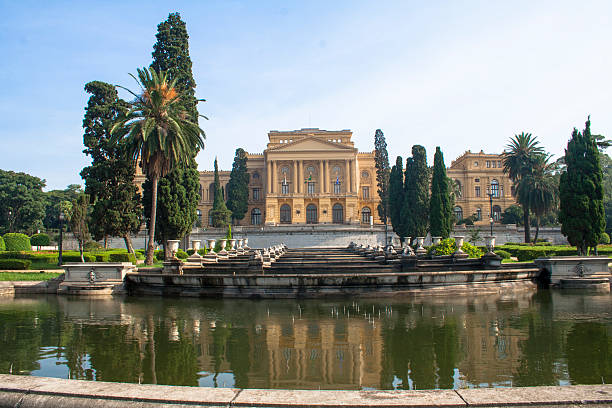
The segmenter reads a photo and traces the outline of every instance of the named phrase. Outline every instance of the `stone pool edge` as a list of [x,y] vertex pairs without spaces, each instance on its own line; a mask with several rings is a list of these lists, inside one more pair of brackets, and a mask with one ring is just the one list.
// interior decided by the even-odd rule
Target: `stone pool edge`
[[116,383],[0,374],[0,407],[79,407],[93,404],[97,407],[159,407],[163,406],[256,407],[312,407],[317,406],[330,407],[397,407],[401,406],[420,407],[442,406],[451,407],[471,406],[475,407],[581,405],[612,405],[612,385],[541,386],[537,387],[464,389],[454,390],[393,391],[282,390],[214,388]]

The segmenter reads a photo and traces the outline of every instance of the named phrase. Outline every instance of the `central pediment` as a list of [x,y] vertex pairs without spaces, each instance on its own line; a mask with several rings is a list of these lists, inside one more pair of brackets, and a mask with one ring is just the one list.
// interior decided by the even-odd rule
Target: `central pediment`
[[283,152],[293,152],[316,151],[345,152],[354,150],[355,148],[338,143],[331,142],[314,137],[307,137],[292,142],[272,147],[268,149],[268,151]]

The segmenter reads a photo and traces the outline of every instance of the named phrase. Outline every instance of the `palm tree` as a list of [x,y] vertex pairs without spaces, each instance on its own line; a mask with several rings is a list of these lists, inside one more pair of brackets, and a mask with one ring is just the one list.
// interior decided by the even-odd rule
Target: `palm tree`
[[[505,171],[516,186],[520,180],[531,172],[533,163],[537,156],[543,155],[544,151],[537,140],[537,137],[533,137],[531,133],[522,133],[514,136],[510,141],[503,154],[504,173]],[[524,215],[525,241],[526,243],[530,242],[529,217],[529,203],[521,201],[517,194],[517,200],[523,209]]]
[[541,218],[556,207],[558,200],[558,188],[554,180],[553,174],[555,163],[549,163],[550,156],[547,154],[540,154],[535,157],[533,161],[531,171],[520,179],[517,186],[517,193],[519,201],[527,204],[535,216],[536,222],[536,231],[533,243],[537,243]]
[[166,71],[157,72],[152,68],[137,69],[138,78],[131,74],[141,87],[141,92],[137,94],[124,87],[119,87],[131,93],[135,98],[125,116],[116,122],[111,131],[115,142],[124,141],[125,152],[135,163],[139,160],[144,173],[152,180],[152,198],[148,245],[145,263],[150,266],[153,262],[153,257],[157,202],[157,190],[159,178],[164,176],[177,167],[187,165],[198,150],[204,148],[205,133],[195,122],[191,121],[189,115],[182,106],[182,96],[176,88],[176,80],[169,81]]

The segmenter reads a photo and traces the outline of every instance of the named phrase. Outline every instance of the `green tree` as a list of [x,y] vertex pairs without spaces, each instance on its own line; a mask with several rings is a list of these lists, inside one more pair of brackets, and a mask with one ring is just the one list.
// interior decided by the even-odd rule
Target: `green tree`
[[[173,171],[158,181],[158,201],[156,220],[155,240],[164,245],[167,258],[171,257],[167,240],[181,238],[193,228],[198,215],[192,210],[192,203],[199,200],[199,172],[191,167],[181,171]],[[151,208],[151,180],[146,180],[143,189],[145,193],[144,199],[145,217],[150,220]]]
[[[189,53],[188,35],[185,22],[181,20],[179,13],[171,13],[166,20],[157,26],[156,41],[153,47],[151,68],[159,72],[164,71],[167,75],[169,81],[174,81],[176,91],[180,93],[181,97],[177,104],[180,110],[186,115],[189,122],[197,125],[199,116],[197,109],[197,104],[200,100],[195,98],[195,89],[196,85],[192,72],[192,63]],[[195,157],[201,146],[195,146],[188,161],[184,165],[173,168],[168,174],[163,176],[160,185],[165,187],[158,192],[157,215],[159,234],[156,235],[164,247],[167,239],[180,239],[191,230],[197,218],[197,209],[200,187]],[[143,185],[144,195],[150,197],[153,184],[151,180]],[[150,207],[145,204],[145,215],[150,226]],[[176,203],[178,197],[182,203],[179,207]]]
[[85,194],[81,194],[72,204],[68,217],[71,231],[74,237],[77,240],[82,263],[84,261],[83,252],[84,244],[90,237],[88,226],[89,216],[89,197]]
[[376,177],[378,189],[378,194],[381,201],[377,209],[380,217],[383,223],[387,224],[388,213],[389,209],[389,186],[390,168],[387,149],[387,144],[382,130],[377,129],[375,133],[374,143],[375,147],[375,157]]
[[45,195],[42,190],[46,181],[26,173],[0,170],[0,233],[22,231],[30,234],[38,229],[42,228],[42,221],[45,215]]
[[511,205],[502,213],[501,222],[503,224],[510,224],[523,225],[523,211],[521,207],[517,205]]
[[603,188],[602,181],[603,177],[596,140],[590,133],[590,118],[586,121],[584,131],[580,132],[574,128],[571,138],[565,151],[565,161],[567,169],[561,176],[559,189],[560,193],[560,207],[559,220],[562,224],[561,231],[567,238],[571,245],[576,246],[580,255],[586,255],[590,247],[596,247],[605,228],[605,218],[603,200]]
[[215,157],[214,166],[214,197],[213,206],[211,212],[212,221],[213,227],[218,228],[224,228],[228,226],[230,222],[231,212],[226,206],[223,197],[223,192],[222,192],[219,180],[217,159]]
[[[531,172],[533,162],[539,156],[544,154],[544,149],[538,144],[537,137],[533,137],[531,133],[522,133],[514,136],[510,141],[503,154],[504,171],[517,187],[520,180]],[[524,227],[524,238],[526,243],[530,242],[529,206],[528,202],[518,202],[523,209]]]
[[135,98],[127,114],[113,126],[114,141],[118,142],[125,138],[125,152],[135,161],[140,160],[143,171],[152,180],[148,246],[145,263],[150,266],[153,262],[155,229],[157,209],[157,192],[159,178],[166,175],[175,168],[188,165],[192,162],[195,150],[204,147],[204,131],[195,123],[188,119],[180,104],[181,95],[175,88],[176,80],[170,82],[164,72],[159,73],[152,69],[139,69],[137,81],[143,90],[140,95],[128,90]]
[[248,207],[249,187],[248,189],[249,179],[249,175],[247,169],[247,154],[242,148],[238,148],[236,151],[231,173],[227,188],[227,194],[228,198],[227,203],[227,207],[232,213],[232,218],[238,220],[242,220],[247,212]]
[[389,180],[389,216],[393,229],[400,237],[404,237],[404,224],[401,217],[401,210],[403,205],[405,192],[404,191],[404,179],[403,160],[401,156],[396,157],[396,164],[391,169]]
[[444,159],[440,147],[436,147],[436,151],[434,157],[434,161],[433,174],[431,186],[431,196],[429,212],[430,216],[430,230],[432,236],[439,236],[443,238],[449,237],[453,226],[453,210],[452,203]]
[[600,161],[602,169],[603,177],[604,204],[604,208],[606,217],[606,231],[608,234],[612,234],[612,159],[606,154],[600,151]]
[[533,212],[536,224],[536,231],[533,242],[536,243],[539,233],[542,217],[548,214],[555,209],[558,201],[558,187],[555,183],[553,175],[553,164],[549,163],[550,156],[546,155],[538,155],[533,161],[531,171],[521,178],[517,186],[518,201],[525,203],[528,207]]
[[119,98],[116,89],[113,85],[98,81],[85,84],[85,91],[91,94],[83,121],[85,153],[92,158],[92,163],[81,171],[81,176],[85,182],[85,192],[93,202],[90,230],[96,240],[112,236],[123,236],[128,252],[134,253],[130,235],[140,230],[142,209],[140,204],[141,198],[137,187],[134,183],[135,167],[133,161],[121,155],[122,144],[111,143],[111,127],[124,113],[128,104]]
[[429,171],[426,160],[426,151],[424,147],[419,145],[412,146],[412,157],[407,159],[405,175],[405,189],[406,193],[402,209],[401,216],[406,224],[406,235],[413,237],[422,237],[426,236],[429,223]]
[[45,217],[43,221],[44,227],[48,229],[60,229],[59,215],[62,203],[74,201],[83,191],[82,187],[77,184],[69,184],[65,190],[52,190],[44,193],[45,195]]

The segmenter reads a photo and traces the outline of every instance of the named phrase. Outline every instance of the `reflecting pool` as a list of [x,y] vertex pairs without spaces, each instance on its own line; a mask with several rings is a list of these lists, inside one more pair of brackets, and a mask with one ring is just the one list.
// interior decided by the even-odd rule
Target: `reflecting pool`
[[439,297],[432,298],[336,300],[233,300],[142,298],[89,299],[51,296],[0,298],[0,373],[92,380],[215,387],[312,389],[417,389],[612,383],[612,296],[608,294],[588,294],[544,290],[503,296]]

